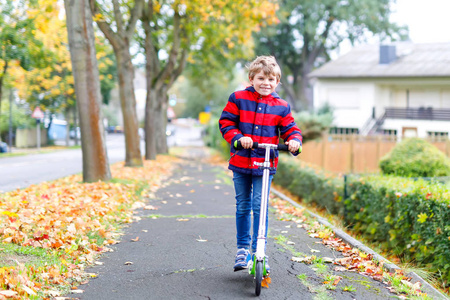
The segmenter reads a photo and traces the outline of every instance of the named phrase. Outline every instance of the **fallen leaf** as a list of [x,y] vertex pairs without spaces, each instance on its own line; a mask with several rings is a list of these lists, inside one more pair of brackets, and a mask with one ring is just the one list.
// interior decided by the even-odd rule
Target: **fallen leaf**
[[191,205],[193,203],[190,201],[188,201],[184,204]]
[[7,297],[12,297],[18,294],[17,292],[10,290],[0,290],[0,295]]
[[152,205],[148,205],[144,207],[144,210],[157,210],[159,209]]
[[334,261],[334,259],[329,257],[322,257],[322,261],[326,263],[333,263]]
[[269,288],[269,284],[271,283],[271,279],[268,274],[265,278],[264,276],[261,283],[262,288],[263,287]]
[[319,250],[313,249],[309,250],[313,253],[317,253],[321,251]]
[[84,292],[84,290],[76,289],[74,290],[72,290],[71,293],[80,294]]
[[142,232],[148,232],[148,230],[143,229]]
[[193,189],[189,191],[191,192],[189,193],[194,193],[195,191],[195,189]]
[[123,264],[125,265],[133,265],[133,262],[128,261]]
[[138,235],[135,239],[131,239],[132,242],[136,242],[139,241],[139,237]]
[[179,218],[175,220],[178,220],[176,221],[182,222],[189,221],[189,219],[181,218]]
[[36,292],[32,290],[32,289],[25,285],[21,285],[21,289],[22,289],[29,295],[33,295],[33,296],[37,295]]
[[195,239],[199,242],[207,242],[207,240],[201,238],[201,236],[199,236],[199,239]]

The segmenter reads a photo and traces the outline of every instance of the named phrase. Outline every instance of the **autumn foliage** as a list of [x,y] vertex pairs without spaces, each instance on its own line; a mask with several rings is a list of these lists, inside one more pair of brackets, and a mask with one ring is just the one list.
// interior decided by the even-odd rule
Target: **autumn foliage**
[[128,168],[118,164],[111,167],[114,180],[108,182],[82,183],[81,175],[75,175],[51,182],[34,185],[22,190],[17,190],[0,195],[0,239],[4,245],[10,243],[24,247],[41,248],[57,259],[53,265],[48,264],[37,266],[16,261],[12,265],[0,267],[0,298],[10,297],[27,299],[35,294],[45,298],[57,296],[62,292],[55,286],[74,288],[88,277],[96,275],[84,273],[84,268],[94,263],[98,255],[109,250],[108,246],[117,243],[117,230],[122,224],[134,221],[132,214],[134,208],[141,206],[141,198],[150,196],[160,185],[163,179],[169,175],[172,169],[174,158],[163,156],[154,161],[146,161],[144,168]]

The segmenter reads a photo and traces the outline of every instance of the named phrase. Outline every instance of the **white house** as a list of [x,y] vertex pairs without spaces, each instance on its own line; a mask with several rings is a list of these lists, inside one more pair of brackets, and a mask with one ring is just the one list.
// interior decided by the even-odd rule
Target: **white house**
[[408,42],[401,42],[388,45],[364,45],[356,48],[337,59],[327,63],[309,74],[313,82],[314,106],[319,107],[328,102],[335,110],[335,117],[334,124],[336,132],[349,133],[358,133],[364,135],[377,133],[386,134],[395,134],[399,138],[411,136],[425,137],[430,136],[435,136],[448,139],[450,128],[450,43],[430,44],[415,44]]

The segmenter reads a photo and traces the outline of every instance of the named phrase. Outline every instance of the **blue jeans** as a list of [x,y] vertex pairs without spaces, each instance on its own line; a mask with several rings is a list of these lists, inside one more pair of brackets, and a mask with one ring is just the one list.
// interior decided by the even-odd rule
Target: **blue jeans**
[[[233,178],[236,195],[236,213],[237,245],[237,249],[241,248],[250,249],[251,245],[252,250],[256,252],[257,239],[259,224],[261,201],[262,185],[262,176],[254,176],[250,174],[246,174],[235,172],[233,172]],[[265,235],[267,239],[268,221],[268,212],[267,214],[268,204],[266,207],[266,230]],[[251,226],[251,213],[253,210],[253,235],[250,234]],[[270,191],[270,185],[272,181],[273,175],[269,175],[269,193]]]

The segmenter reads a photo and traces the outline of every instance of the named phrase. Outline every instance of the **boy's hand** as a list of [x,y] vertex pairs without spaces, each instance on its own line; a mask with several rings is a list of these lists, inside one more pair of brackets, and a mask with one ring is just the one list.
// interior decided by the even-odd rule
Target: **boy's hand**
[[245,137],[245,136],[239,139],[239,141],[240,141],[243,148],[246,149],[250,149],[253,145],[253,140],[249,137]]
[[286,145],[288,145],[288,150],[292,153],[294,154],[299,150],[300,146],[300,142],[299,142],[295,140],[290,140],[289,142],[285,142]]

